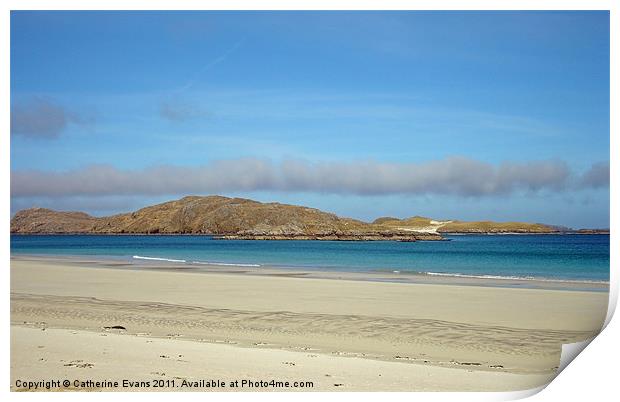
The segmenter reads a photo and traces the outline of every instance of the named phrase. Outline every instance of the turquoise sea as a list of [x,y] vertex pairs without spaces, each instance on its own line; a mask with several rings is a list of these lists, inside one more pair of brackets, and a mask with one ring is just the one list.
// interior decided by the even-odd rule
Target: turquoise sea
[[190,264],[204,264],[216,266],[291,267],[312,270],[364,272],[377,271],[392,271],[432,275],[542,279],[604,282],[609,281],[610,269],[609,235],[470,235],[448,236],[448,241],[420,242],[403,242],[373,241],[365,242],[220,240],[207,236],[177,235],[144,236],[56,235],[11,235],[11,255],[87,256],[130,261],[155,259],[170,260]]

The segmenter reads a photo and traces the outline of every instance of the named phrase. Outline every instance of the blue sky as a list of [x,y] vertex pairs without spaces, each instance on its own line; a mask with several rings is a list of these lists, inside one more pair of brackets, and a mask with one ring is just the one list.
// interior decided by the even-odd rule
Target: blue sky
[[56,12],[13,12],[11,16],[11,135],[12,212],[32,206],[85,211],[98,215],[121,212],[188,194],[222,194],[307,205],[365,220],[387,215],[466,219],[522,220],[581,227],[609,227],[609,13],[603,12]]

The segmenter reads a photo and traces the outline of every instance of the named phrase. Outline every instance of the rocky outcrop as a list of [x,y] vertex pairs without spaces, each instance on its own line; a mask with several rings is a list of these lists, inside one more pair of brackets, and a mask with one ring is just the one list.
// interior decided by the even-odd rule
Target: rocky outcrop
[[542,224],[514,222],[467,222],[448,220],[441,221],[419,216],[403,219],[388,217],[379,218],[372,223],[341,217],[312,208],[276,203],[262,203],[247,199],[218,196],[189,196],[181,199],[147,207],[134,212],[99,218],[80,212],[61,212],[40,208],[29,209],[18,212],[11,221],[11,233],[40,234],[59,234],[78,233],[101,234],[207,234],[226,239],[323,240],[356,241],[389,240],[397,241],[442,240],[441,233],[557,233],[557,228]]
[[339,241],[400,241],[405,242],[420,241],[443,240],[442,236],[438,234],[426,233],[417,233],[413,234],[409,232],[391,232],[387,231],[381,232],[374,232],[371,231],[367,232],[337,233],[331,234],[309,235],[304,234],[300,235],[284,234],[279,235],[265,234],[260,235],[256,234],[245,234],[223,235],[216,237],[224,239],[249,240],[316,240]]
[[580,229],[578,230],[569,232],[569,233],[576,234],[604,234],[609,235],[610,233],[610,229]]
[[92,231],[93,227],[98,219],[82,212],[60,212],[42,208],[33,208],[17,212],[11,221],[11,233],[88,233]]

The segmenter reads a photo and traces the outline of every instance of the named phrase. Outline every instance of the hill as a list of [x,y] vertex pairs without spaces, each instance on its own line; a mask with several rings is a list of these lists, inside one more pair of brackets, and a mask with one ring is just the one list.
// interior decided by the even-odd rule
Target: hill
[[486,234],[509,233],[555,233],[560,231],[557,228],[547,225],[537,223],[509,222],[475,221],[470,222],[454,220],[447,220],[441,221],[419,216],[404,219],[388,218],[380,218],[372,223],[379,224],[399,230],[406,230],[430,233],[482,233]]
[[181,199],[147,207],[131,213],[121,214],[108,217],[96,218],[80,212],[59,212],[41,208],[29,209],[18,212],[11,221],[11,233],[53,233],[57,234],[78,233],[101,234],[207,234],[229,239],[306,239],[329,240],[393,240],[404,241],[427,240],[442,240],[438,234],[418,233],[385,226],[366,223],[358,220],[344,218],[312,208],[276,203],[262,203],[247,199],[216,196],[199,197],[189,196]]
[[444,233],[552,233],[560,231],[555,227],[536,223],[483,221],[471,222],[452,220],[441,221],[419,216],[403,219],[388,217],[379,218],[370,223],[348,218],[344,218],[312,208],[276,203],[263,203],[247,199],[218,196],[189,196],[181,199],[146,207],[134,212],[99,218],[80,212],[62,212],[39,208],[35,208],[19,211],[11,221],[11,233],[38,234],[65,234],[72,233],[95,234],[206,234],[228,239],[306,239],[329,240],[393,240],[404,241],[427,240],[441,240]]

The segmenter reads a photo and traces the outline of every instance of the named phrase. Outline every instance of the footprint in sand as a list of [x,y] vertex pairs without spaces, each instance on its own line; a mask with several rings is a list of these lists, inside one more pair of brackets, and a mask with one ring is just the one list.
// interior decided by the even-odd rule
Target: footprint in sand
[[94,367],[94,364],[85,362],[82,361],[84,360],[75,360],[68,363],[66,363],[63,365],[67,367],[86,368],[90,368]]
[[112,326],[104,326],[103,329],[108,330],[126,330],[126,327],[119,325],[114,325]]

